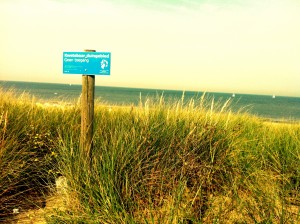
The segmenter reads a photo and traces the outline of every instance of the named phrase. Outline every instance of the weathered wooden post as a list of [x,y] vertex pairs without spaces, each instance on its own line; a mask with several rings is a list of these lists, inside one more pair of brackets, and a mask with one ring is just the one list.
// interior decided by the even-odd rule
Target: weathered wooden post
[[[83,153],[84,151],[88,157],[89,156],[93,147],[93,133],[94,129],[93,125],[94,121],[94,105],[95,79],[95,75],[82,75],[82,84],[81,105],[81,128],[80,147]],[[95,50],[83,50],[86,52],[95,52]]]
[[63,74],[82,74],[82,83],[81,106],[81,127],[80,146],[80,150],[84,153],[89,157],[91,156],[93,146],[94,112],[94,106],[95,84],[95,75],[110,75],[111,53],[109,52],[97,52],[94,50],[86,50],[83,52],[63,52]]

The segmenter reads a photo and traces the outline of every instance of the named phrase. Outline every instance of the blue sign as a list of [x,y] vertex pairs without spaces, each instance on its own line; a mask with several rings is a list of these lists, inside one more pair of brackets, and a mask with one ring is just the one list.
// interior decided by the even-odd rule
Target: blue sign
[[111,57],[111,53],[109,52],[64,52],[63,55],[63,73],[66,74],[73,74],[94,75],[110,75]]

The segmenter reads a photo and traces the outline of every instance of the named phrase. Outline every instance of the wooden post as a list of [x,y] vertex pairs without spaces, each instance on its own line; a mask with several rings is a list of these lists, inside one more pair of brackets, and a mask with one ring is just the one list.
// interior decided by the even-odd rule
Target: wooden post
[[[95,76],[93,75],[82,75],[82,84],[81,105],[81,130],[80,147],[83,153],[84,151],[89,158],[93,147],[92,138],[93,140],[93,134],[94,112],[94,102]],[[85,50],[85,52],[95,52],[95,50]]]

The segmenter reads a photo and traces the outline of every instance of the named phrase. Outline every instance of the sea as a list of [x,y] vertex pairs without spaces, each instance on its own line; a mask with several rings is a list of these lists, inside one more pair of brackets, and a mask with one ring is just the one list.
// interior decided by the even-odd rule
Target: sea
[[[204,93],[204,101],[210,108],[213,104],[215,108],[221,110],[222,106],[229,100],[230,104],[227,109],[236,112],[248,113],[259,117],[278,122],[285,121],[300,122],[300,97],[294,97],[267,95],[260,95],[232,93],[205,92],[154,89],[134,88],[117,87],[97,86],[95,88],[95,101],[111,105],[139,105],[140,103],[144,103],[148,100],[156,101],[163,97],[164,101],[168,103],[177,102],[181,100],[188,105],[192,99],[195,105],[201,102],[201,98]],[[5,91],[12,90],[18,94],[27,93],[39,100],[44,102],[55,103],[63,101],[66,102],[73,103],[79,100],[81,93],[82,86],[74,84],[62,84],[44,83],[26,82],[4,81],[0,81],[0,89]]]

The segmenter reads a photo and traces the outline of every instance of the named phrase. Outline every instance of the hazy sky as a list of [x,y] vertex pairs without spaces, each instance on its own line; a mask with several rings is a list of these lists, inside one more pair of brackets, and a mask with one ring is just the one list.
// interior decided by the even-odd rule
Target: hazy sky
[[94,49],[98,51],[111,52],[111,76],[96,76],[96,85],[172,89],[203,91],[289,95],[300,96],[300,0],[106,0],[1,0],[0,5],[0,80],[8,80],[81,84],[81,75],[62,75],[62,55],[64,51],[82,51],[86,49]]

